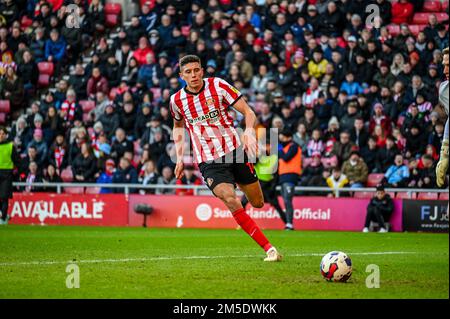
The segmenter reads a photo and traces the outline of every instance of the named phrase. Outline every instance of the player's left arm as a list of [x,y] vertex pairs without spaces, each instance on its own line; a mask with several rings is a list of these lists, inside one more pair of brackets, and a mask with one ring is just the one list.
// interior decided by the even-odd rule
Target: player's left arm
[[243,115],[245,119],[245,130],[242,138],[244,145],[244,150],[246,150],[249,156],[252,157],[256,156],[257,150],[257,142],[256,138],[255,127],[257,119],[255,114],[244,98],[240,97],[235,103],[232,107]]

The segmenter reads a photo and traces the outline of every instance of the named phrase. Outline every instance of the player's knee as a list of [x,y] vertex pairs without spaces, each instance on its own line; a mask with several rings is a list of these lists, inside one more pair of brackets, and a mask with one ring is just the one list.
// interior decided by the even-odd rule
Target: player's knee
[[258,208],[262,208],[264,205],[264,200],[262,199],[256,199],[251,202],[253,207]]

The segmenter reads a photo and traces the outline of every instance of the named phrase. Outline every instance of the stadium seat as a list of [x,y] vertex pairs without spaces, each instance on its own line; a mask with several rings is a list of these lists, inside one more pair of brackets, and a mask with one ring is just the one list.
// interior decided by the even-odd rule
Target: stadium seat
[[190,35],[190,31],[191,27],[189,26],[182,26],[181,28],[181,32],[183,36],[188,37]]
[[90,117],[89,113],[83,113],[82,117],[83,123],[87,123],[91,121],[91,117]]
[[49,86],[50,84],[50,75],[46,74],[40,74],[38,80],[38,88],[44,88]]
[[375,187],[383,180],[384,176],[384,174],[370,174],[368,177],[367,187]]
[[39,62],[38,65],[39,73],[41,74],[45,74],[51,76],[53,75],[54,71],[54,64],[51,62]]
[[447,192],[443,193],[440,193],[439,196],[439,200],[447,200],[448,202],[449,198],[449,193]]
[[409,25],[409,28],[411,32],[414,36],[417,36],[421,30],[420,29],[420,25]]
[[441,10],[441,2],[437,0],[426,0],[422,9],[425,12],[440,12]]
[[84,187],[65,187],[64,189],[64,193],[71,194],[84,194]]
[[111,89],[109,93],[109,99],[112,101],[114,101],[115,98],[118,93],[118,88],[111,88]]
[[396,196],[397,199],[416,199],[417,195],[416,193],[412,192],[398,192]]
[[396,36],[396,35],[400,34],[400,26],[395,24],[389,24],[387,27],[387,29],[392,36]]
[[441,5],[442,7],[442,11],[446,12],[448,8],[449,4],[449,1],[448,0],[444,0]]
[[87,100],[81,100],[79,103],[84,113],[88,113],[94,109],[95,109],[96,106],[95,101]]
[[[442,23],[449,20],[449,17],[447,13],[442,12],[440,13],[435,13],[438,21],[440,22],[438,23]],[[448,28],[448,25],[447,26]]]
[[438,193],[426,192],[424,193],[420,192],[417,197],[417,199],[422,200],[437,200],[438,198]]
[[62,171],[60,175],[60,176],[64,183],[65,182],[72,182],[73,180],[73,175],[71,167],[68,167]]
[[101,189],[100,187],[87,187],[85,191],[85,194],[99,194]]
[[0,124],[5,124],[6,122],[6,114],[4,113],[0,113]]
[[428,21],[430,13],[420,12],[414,14],[412,24],[428,24]]
[[109,28],[117,26],[120,22],[121,16],[122,7],[120,3],[106,3],[104,8],[105,16],[105,23],[106,27],[110,27]]
[[33,21],[34,20],[30,19],[25,15],[22,18],[20,24],[21,22],[21,27],[22,31],[24,31],[29,27],[32,25]]
[[8,100],[0,100],[0,113],[9,113],[10,111],[10,101]]
[[369,192],[363,191],[365,192],[354,192],[354,198],[364,198],[362,199],[370,198],[374,197],[375,193],[373,192]]

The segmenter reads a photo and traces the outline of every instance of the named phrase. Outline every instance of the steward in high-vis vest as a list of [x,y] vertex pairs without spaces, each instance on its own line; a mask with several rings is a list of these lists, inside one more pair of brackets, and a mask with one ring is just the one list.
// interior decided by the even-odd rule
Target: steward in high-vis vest
[[8,210],[9,199],[12,198],[13,190],[13,173],[14,167],[18,165],[19,161],[19,157],[12,142],[7,139],[8,135],[7,131],[5,127],[0,126],[0,210],[1,216],[0,221],[0,225],[6,225],[8,222],[7,214]]
[[279,158],[278,171],[279,179],[278,184],[281,185],[282,191],[282,196],[285,204],[286,222],[285,230],[293,230],[293,203],[292,203],[295,192],[295,188],[296,187],[302,172],[302,153],[301,149],[292,139],[292,132],[285,129],[280,133],[279,138],[280,144],[278,154]]
[[[270,154],[270,144],[267,144],[264,148],[264,145],[261,150],[261,154],[258,158],[258,162],[254,166],[254,168],[260,183],[264,198],[264,202],[272,205],[278,213],[283,222],[286,223],[286,216],[279,204],[278,199],[276,192],[277,180],[278,154]],[[244,195],[241,200],[242,206],[245,208],[248,203],[248,198]]]

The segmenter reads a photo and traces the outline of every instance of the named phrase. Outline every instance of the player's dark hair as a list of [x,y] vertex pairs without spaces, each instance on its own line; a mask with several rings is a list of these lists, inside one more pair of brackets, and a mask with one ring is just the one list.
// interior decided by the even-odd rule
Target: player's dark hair
[[4,134],[8,134],[7,130],[5,126],[0,126],[0,132],[1,130]]
[[201,64],[201,60],[198,56],[194,55],[187,55],[180,59],[179,64],[179,66],[181,71],[182,67],[190,63],[197,63]]
[[449,53],[449,47],[448,47],[444,49],[442,53],[444,55],[448,55]]

